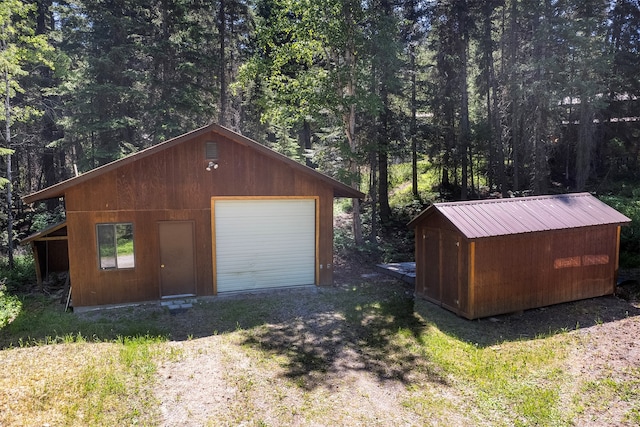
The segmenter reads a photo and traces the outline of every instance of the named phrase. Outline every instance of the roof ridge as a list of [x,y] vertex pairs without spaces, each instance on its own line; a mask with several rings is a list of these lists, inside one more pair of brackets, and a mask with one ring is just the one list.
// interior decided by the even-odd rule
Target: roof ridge
[[459,201],[443,202],[433,203],[433,205],[438,207],[447,206],[463,205],[484,204],[511,203],[526,200],[526,201],[552,199],[557,198],[584,197],[592,194],[585,192],[578,192],[576,193],[568,193],[558,194],[540,195],[530,196],[501,198],[485,199],[478,199]]

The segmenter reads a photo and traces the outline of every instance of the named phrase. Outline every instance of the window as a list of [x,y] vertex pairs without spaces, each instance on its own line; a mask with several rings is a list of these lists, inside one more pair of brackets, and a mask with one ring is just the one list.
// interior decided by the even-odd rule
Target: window
[[107,224],[97,224],[97,237],[99,265],[100,269],[127,269],[134,268],[135,264],[133,234],[133,224],[129,223],[109,223]]

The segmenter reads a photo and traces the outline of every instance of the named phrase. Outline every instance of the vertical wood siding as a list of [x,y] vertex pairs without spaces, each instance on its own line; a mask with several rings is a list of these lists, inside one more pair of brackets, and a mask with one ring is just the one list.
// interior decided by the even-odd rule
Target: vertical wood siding
[[[213,295],[210,199],[215,196],[318,196],[318,263],[323,266],[318,275],[318,285],[330,285],[333,280],[333,189],[329,184],[266,156],[248,147],[211,132],[127,164],[69,188],[65,195],[69,236],[69,257],[74,306],[88,306],[159,299],[160,295],[159,276],[159,248],[157,222],[171,220],[191,220],[195,225],[196,267],[197,295]],[[130,270],[102,270],[98,268],[95,224],[104,222],[130,222],[134,224],[135,268]],[[218,145],[219,168],[206,172],[205,141],[216,141]]]

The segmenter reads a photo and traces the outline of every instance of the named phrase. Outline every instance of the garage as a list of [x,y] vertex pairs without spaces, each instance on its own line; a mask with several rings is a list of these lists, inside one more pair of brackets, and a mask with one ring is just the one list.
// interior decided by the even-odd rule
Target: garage
[[313,197],[306,198],[302,197],[282,198],[271,197],[267,198],[212,198],[213,261],[215,286],[218,293],[284,287],[311,285],[316,284],[316,250],[317,232],[316,209],[317,200]]
[[[333,204],[336,197],[364,199],[363,193],[242,135],[214,123],[169,140],[36,192],[24,198],[25,204],[64,197],[68,248],[67,255],[74,308],[159,300],[187,295],[197,297],[244,291],[309,285],[329,286],[333,284]],[[97,230],[126,230],[127,241],[111,249],[117,256],[134,262],[104,264],[100,248],[114,242]]]

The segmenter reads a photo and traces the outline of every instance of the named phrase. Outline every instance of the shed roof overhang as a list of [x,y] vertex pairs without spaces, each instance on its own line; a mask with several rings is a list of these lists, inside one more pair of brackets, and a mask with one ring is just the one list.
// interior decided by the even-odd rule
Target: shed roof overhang
[[324,182],[333,188],[334,197],[354,198],[362,199],[366,196],[361,192],[313,169],[297,162],[251,139],[241,135],[217,124],[211,124],[174,138],[107,164],[80,175],[28,195],[23,197],[23,201],[28,204],[43,200],[64,197],[65,193],[69,188],[89,180],[127,164],[152,155],[156,153],[182,143],[188,140],[210,132],[220,135],[240,144],[251,148],[269,157],[284,163],[295,169],[307,174],[313,178]]
[[62,232],[62,231],[67,225],[66,221],[54,224],[42,230],[31,235],[20,241],[21,246],[35,241],[58,240],[67,240],[68,238],[66,231]]

